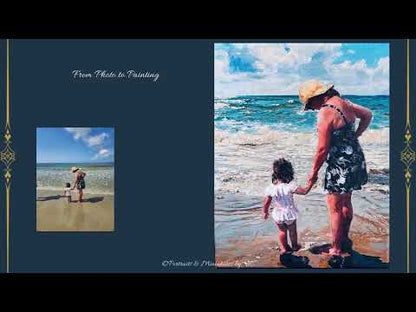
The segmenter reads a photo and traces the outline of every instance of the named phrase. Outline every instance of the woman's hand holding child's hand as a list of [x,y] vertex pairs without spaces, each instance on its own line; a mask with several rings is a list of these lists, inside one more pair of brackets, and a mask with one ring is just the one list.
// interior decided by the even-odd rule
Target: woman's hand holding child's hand
[[308,183],[306,187],[306,192],[309,193],[309,192],[312,188],[314,184],[315,183]]
[[309,182],[307,186],[305,187],[298,187],[295,191],[294,193],[300,195],[304,195],[308,194],[311,189],[313,185],[314,184]]

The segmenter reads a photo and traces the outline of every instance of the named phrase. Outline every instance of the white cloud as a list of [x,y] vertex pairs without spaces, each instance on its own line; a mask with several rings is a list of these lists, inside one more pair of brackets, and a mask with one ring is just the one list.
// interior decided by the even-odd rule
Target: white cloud
[[65,130],[73,134],[74,139],[77,140],[81,138],[83,138],[87,137],[90,132],[91,132],[91,128],[84,128],[78,127],[76,128],[65,128]]
[[[334,83],[338,91],[344,94],[368,95],[375,94],[389,94],[389,57],[380,58],[375,65],[369,66],[364,59],[339,63],[333,62],[344,53],[348,57],[354,54],[353,50],[342,51],[342,43],[320,43],[314,44],[308,43],[268,44],[232,44],[232,51],[222,47],[215,49],[215,96],[220,98],[238,95],[263,94],[297,94],[299,84],[308,79],[315,78],[327,83]],[[230,52],[234,55],[248,53],[254,60],[253,64],[257,72],[230,72]]]
[[319,43],[315,44],[293,43],[291,44],[247,44],[248,50],[252,52],[255,57],[258,58],[258,64],[265,69],[272,69],[272,71],[282,67],[287,67],[296,68],[302,64],[310,62],[315,54],[322,53],[333,57],[340,54],[341,44],[325,44]]
[[106,133],[102,133],[94,136],[90,136],[86,138],[85,139],[86,142],[88,146],[97,146],[102,145],[105,139],[109,137],[110,136]]
[[95,146],[99,146],[103,144],[105,139],[109,137],[109,135],[108,134],[104,132],[96,135],[92,135],[90,134],[92,130],[91,128],[65,128],[65,130],[72,134],[74,139],[77,140],[82,139],[85,143],[87,146],[91,147]]
[[103,132],[95,135],[92,134],[92,128],[82,128],[78,127],[76,128],[65,128],[66,131],[72,134],[74,140],[82,140],[86,146],[91,148],[96,151],[99,150],[95,154],[92,159],[107,158],[113,155],[113,152],[103,147],[106,145],[106,139],[111,136],[107,133]]
[[348,61],[338,64],[332,64],[332,66],[328,68],[329,74],[333,77],[332,82],[338,86],[340,91],[345,94],[388,94],[389,88],[389,57],[385,57],[379,59],[375,67],[369,67],[365,61],[361,60],[354,63]]
[[112,157],[112,152],[107,149],[101,149],[94,155],[93,159],[106,158],[110,157],[111,155]]

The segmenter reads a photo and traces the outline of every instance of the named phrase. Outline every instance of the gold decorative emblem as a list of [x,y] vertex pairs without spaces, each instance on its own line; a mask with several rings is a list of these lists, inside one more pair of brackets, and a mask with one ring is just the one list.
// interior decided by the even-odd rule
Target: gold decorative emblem
[[10,41],[8,38],[6,41],[7,56],[6,67],[6,123],[5,131],[3,137],[5,146],[0,152],[0,160],[4,166],[4,177],[6,189],[6,273],[10,273],[10,190],[12,173],[11,166],[16,160],[15,152],[13,150],[11,146],[12,141],[11,140],[12,138],[10,122]]
[[411,134],[410,124],[406,124],[405,137],[405,143],[406,145],[404,149],[402,150],[401,155],[401,161],[404,163],[405,167],[405,174],[406,186],[409,187],[412,176],[411,171],[411,167],[413,163],[416,159],[416,154],[414,150],[412,149],[411,144],[412,135]]
[[7,188],[10,184],[11,176],[11,166],[13,162],[15,162],[16,158],[15,157],[15,153],[11,147],[11,140],[12,136],[11,133],[10,126],[8,123],[6,126],[6,130],[4,136],[4,142],[5,146],[1,152],[0,153],[0,159],[2,163],[3,163],[5,167],[4,172],[4,176]]

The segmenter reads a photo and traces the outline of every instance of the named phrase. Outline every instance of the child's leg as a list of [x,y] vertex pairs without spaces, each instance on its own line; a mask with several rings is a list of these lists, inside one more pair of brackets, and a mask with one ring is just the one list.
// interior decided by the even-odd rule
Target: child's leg
[[279,232],[278,236],[280,247],[282,253],[286,253],[288,251],[288,247],[287,234],[287,226],[284,224],[278,224],[277,222],[278,229],[279,227]]
[[291,223],[291,224],[287,226],[291,243],[291,244],[293,251],[296,251],[300,249],[302,247],[298,244],[297,229],[297,225],[296,220]]
[[70,204],[71,200],[71,196],[67,196],[68,201]]

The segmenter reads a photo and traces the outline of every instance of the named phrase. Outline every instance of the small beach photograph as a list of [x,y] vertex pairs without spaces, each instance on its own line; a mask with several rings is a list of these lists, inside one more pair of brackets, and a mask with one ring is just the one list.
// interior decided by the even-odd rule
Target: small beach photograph
[[326,269],[386,269],[389,265],[389,114],[390,108],[389,85],[389,43],[216,43],[214,49],[214,182],[215,262],[217,267],[227,268]]
[[63,127],[59,128],[47,127],[38,127],[36,131],[36,230],[40,232],[111,232],[115,229],[114,194],[114,128]]

